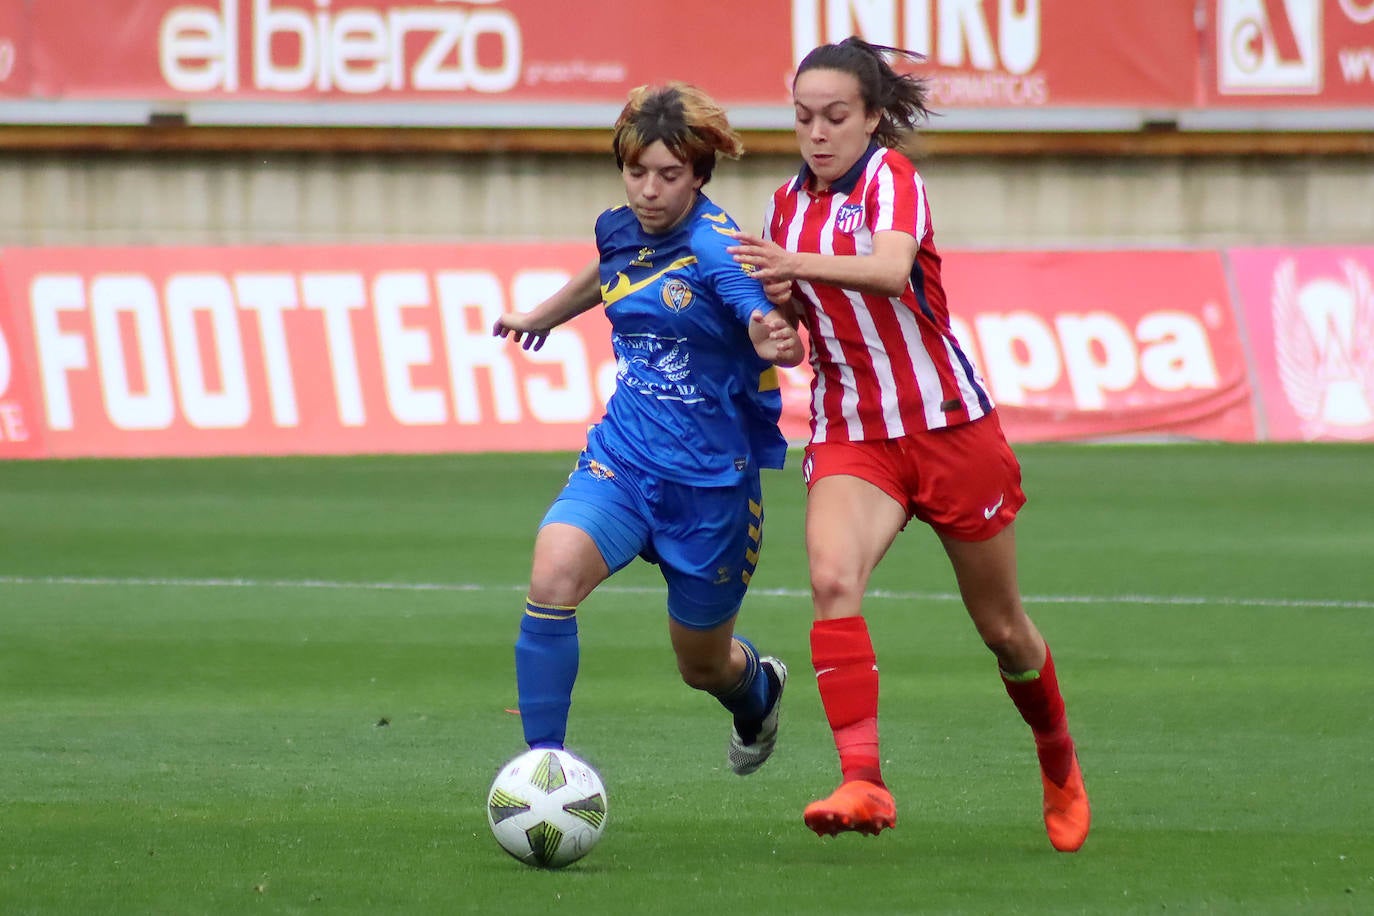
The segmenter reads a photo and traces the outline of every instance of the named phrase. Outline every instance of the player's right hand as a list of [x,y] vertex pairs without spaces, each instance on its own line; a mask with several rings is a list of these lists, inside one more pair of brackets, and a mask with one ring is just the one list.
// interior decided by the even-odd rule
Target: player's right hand
[[539,350],[546,340],[551,329],[538,326],[530,320],[529,313],[509,312],[498,318],[493,327],[493,335],[504,338],[508,337],[526,350]]

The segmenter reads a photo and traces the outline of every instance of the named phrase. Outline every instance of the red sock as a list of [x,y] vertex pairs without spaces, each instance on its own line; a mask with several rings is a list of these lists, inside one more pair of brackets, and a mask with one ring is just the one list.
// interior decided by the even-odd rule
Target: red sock
[[875,654],[865,620],[861,615],[842,618],[819,620],[814,623],[810,634],[813,665],[817,675],[818,688],[838,752],[844,781],[863,780],[882,785],[877,724],[879,680]]
[[1063,700],[1060,691],[1052,657],[1047,644],[1045,660],[1038,672],[1031,671],[1020,674],[1001,673],[1006,690],[1022,717],[1032,729],[1041,767],[1051,780],[1062,786],[1069,776],[1075,747],[1069,733]]

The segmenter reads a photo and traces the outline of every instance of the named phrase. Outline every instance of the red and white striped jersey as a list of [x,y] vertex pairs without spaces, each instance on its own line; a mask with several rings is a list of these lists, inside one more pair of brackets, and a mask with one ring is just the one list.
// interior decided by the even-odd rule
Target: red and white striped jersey
[[802,280],[795,282],[807,307],[803,317],[811,338],[811,361],[815,374],[812,389],[811,421],[813,442],[889,439],[976,420],[994,408],[984,382],[952,334],[926,193],[921,177],[905,154],[873,144],[847,174],[824,191],[813,192],[814,180],[807,166],[774,193],[766,212],[765,235],[788,250],[841,256],[871,254],[875,233],[889,230],[910,233],[920,244],[907,287],[899,297],[890,298]]

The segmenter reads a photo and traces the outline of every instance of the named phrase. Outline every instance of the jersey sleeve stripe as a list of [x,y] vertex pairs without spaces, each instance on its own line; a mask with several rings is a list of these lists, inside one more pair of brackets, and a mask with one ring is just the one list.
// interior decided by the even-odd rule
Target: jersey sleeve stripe
[[896,221],[894,177],[891,167],[887,165],[883,156],[875,156],[870,168],[872,179],[871,185],[874,189],[874,207],[876,211],[872,227],[872,232],[888,231],[902,224]]
[[[993,404],[969,358],[950,337],[946,342],[952,364],[957,364],[962,370],[958,376],[960,392],[970,419],[976,419],[992,411]],[[972,404],[976,402],[979,409],[975,411]]]
[[913,212],[911,216],[911,224],[914,230],[913,234],[918,241],[924,243],[930,227],[930,210],[925,186],[921,175],[913,170],[911,176],[915,190]]

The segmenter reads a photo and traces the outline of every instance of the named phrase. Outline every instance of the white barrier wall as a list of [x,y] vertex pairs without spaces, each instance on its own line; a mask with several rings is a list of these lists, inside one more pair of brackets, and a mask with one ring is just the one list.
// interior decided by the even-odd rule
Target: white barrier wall
[[[609,154],[342,155],[317,153],[123,154],[0,152],[0,245],[213,244],[472,241],[585,238],[600,211],[624,195]],[[918,162],[930,188],[938,242],[944,246],[1012,248],[1248,244],[1361,244],[1374,237],[1374,156],[989,157],[937,156]],[[707,192],[747,227],[759,222],[764,201],[797,165],[790,155],[759,154],[720,164]]]

